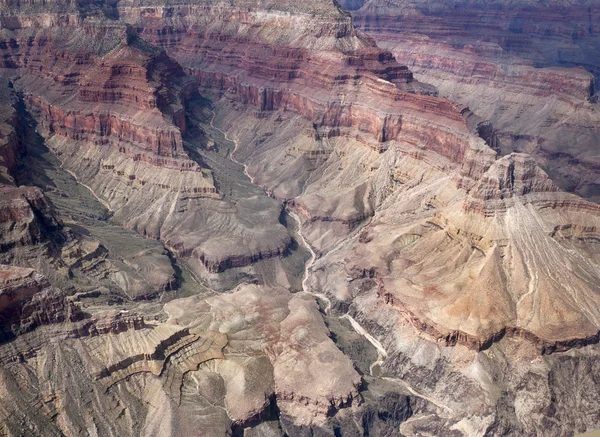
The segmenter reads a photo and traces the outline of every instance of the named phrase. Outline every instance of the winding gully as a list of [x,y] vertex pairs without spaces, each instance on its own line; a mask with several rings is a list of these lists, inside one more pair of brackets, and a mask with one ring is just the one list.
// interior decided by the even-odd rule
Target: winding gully
[[[310,259],[306,262],[302,282],[302,291],[313,296],[317,299],[325,303],[324,313],[328,315],[331,313],[332,307],[331,299],[324,294],[313,291],[308,283],[311,267],[317,262],[318,257],[311,245],[306,240],[302,231],[302,222],[300,217],[293,211],[288,208],[287,213],[296,223],[298,241],[310,254]],[[348,320],[355,331],[362,336],[374,346],[377,351],[378,358],[370,366],[370,374],[373,376],[374,369],[379,366],[384,362],[388,355],[386,350],[381,343],[364,329],[353,317],[348,314],[343,314],[338,318]],[[254,184],[254,178],[249,174],[247,165],[239,161],[234,157],[239,147],[238,139],[230,138],[228,134],[214,124],[216,113],[211,109],[212,116],[209,123],[211,128],[221,133],[226,141],[230,142],[235,146],[228,156],[231,161],[242,166],[244,174],[249,178],[250,182]]]

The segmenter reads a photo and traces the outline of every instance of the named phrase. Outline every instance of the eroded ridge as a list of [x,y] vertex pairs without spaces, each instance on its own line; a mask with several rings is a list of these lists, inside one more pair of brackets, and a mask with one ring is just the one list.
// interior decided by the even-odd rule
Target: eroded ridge
[[222,349],[227,343],[227,335],[213,331],[203,332],[197,329],[163,326],[159,326],[149,329],[126,331],[115,336],[103,336],[90,340],[86,346],[102,367],[96,370],[92,370],[93,377],[108,391],[112,386],[136,373],[146,372],[163,378],[166,392],[175,399],[179,399],[180,389],[185,373],[197,369],[200,364],[211,359],[223,359]]

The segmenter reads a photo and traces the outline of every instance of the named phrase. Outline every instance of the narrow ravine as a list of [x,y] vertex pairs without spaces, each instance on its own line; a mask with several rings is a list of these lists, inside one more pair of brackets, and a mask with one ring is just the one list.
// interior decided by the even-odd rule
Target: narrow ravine
[[371,364],[369,369],[372,377],[373,375],[373,369],[377,366],[381,366],[388,355],[386,350],[381,343],[370,334],[352,317],[348,314],[341,316],[340,318],[348,320],[355,331],[364,337],[376,348],[378,356],[377,360]]
[[[455,413],[453,409],[439,401],[435,399],[422,394],[416,390],[405,381],[401,379],[397,378],[387,377],[381,377],[386,381],[397,384],[407,390],[413,395],[429,402],[444,411],[451,414]],[[443,413],[439,414],[443,417]]]
[[237,160],[234,156],[238,148],[239,144],[237,139],[230,138],[226,132],[219,128],[214,125],[214,120],[216,115],[215,111],[211,109],[212,115],[210,122],[210,127],[221,133],[223,135],[224,139],[234,144],[234,150],[228,153],[229,159],[233,162],[243,167],[243,171],[244,175],[248,177],[251,183],[255,183],[253,177],[249,174],[247,169],[247,165]]
[[[188,267],[180,263],[165,247],[163,243],[126,228],[117,222],[111,220],[113,210],[108,202],[99,196],[92,187],[84,183],[75,172],[67,168],[61,156],[48,146],[45,138],[36,130],[37,123],[25,109],[24,103],[20,115],[24,131],[23,141],[27,152],[21,162],[18,178],[20,185],[38,186],[52,203],[65,228],[72,232],[75,239],[93,238],[107,250],[106,259],[112,265],[99,273],[94,266],[85,273],[79,273],[73,281],[83,280],[78,285],[83,289],[110,286],[115,288],[110,291],[101,293],[98,297],[82,297],[89,308],[105,305],[108,300],[111,306],[124,310],[131,307],[130,298],[121,287],[119,282],[108,279],[108,272],[123,272],[144,281],[144,273],[123,261],[130,256],[153,252],[161,253],[165,251],[169,254],[164,260],[169,262],[178,286],[177,290],[156,289],[157,302],[163,302],[174,298],[207,291],[206,287],[199,283],[194,274]],[[112,300],[115,295],[126,300],[119,302]]]
[[[331,299],[323,294],[312,291],[308,283],[310,269],[311,269],[317,258],[315,252],[305,238],[302,232],[302,224],[297,214],[289,210],[289,216],[293,218],[297,224],[297,234],[301,243],[311,254],[310,260],[306,263],[302,287],[304,292],[310,294],[326,303],[325,313],[330,314],[332,306]],[[386,350],[381,343],[364,329],[353,317],[348,314],[344,314],[338,318],[348,320],[355,331],[373,345],[377,351],[377,360],[372,363],[369,367],[369,374],[374,377],[374,370],[377,366],[381,366],[388,355]]]
[[295,212],[288,210],[288,214],[296,223],[297,234],[299,242],[304,248],[308,250],[311,255],[309,260],[305,265],[304,276],[302,280],[302,290],[307,293],[312,295],[325,303],[325,313],[329,314],[331,310],[332,306],[331,300],[326,295],[312,291],[312,290],[308,283],[310,270],[316,261],[317,257],[312,247],[306,240],[302,232],[302,223],[299,217]]
[[98,202],[100,202],[108,211],[112,213],[113,211],[108,202],[99,197],[91,187],[84,183],[80,181],[77,175],[72,171],[68,169],[64,168],[64,162],[62,161],[57,153],[53,152],[55,157],[56,156],[60,163],[60,168],[64,170],[68,173],[74,178],[76,182],[87,189]]

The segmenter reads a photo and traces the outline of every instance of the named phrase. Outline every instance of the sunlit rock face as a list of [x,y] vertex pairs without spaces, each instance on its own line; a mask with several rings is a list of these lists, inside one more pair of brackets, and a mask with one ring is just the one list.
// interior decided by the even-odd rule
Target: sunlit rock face
[[[593,56],[583,54],[595,40],[595,27],[582,28],[586,16],[594,21],[593,3],[578,5],[399,2],[171,1],[122,1],[107,3],[2,3],[0,40],[3,92],[0,155],[0,242],[2,249],[0,276],[0,386],[0,428],[6,435],[215,435],[346,435],[567,435],[594,428],[600,420],[598,350],[600,326],[600,207],[577,194],[593,198],[598,120],[591,73],[570,63],[584,64],[594,73]],[[76,209],[85,192],[85,207]]]
[[[293,207],[305,215],[316,248],[325,254],[348,235],[356,225],[372,217],[359,240],[347,245],[346,270],[376,272],[381,294],[425,318],[422,323],[452,344],[460,341],[480,349],[506,334],[523,335],[550,342],[594,337],[598,331],[598,314],[587,312],[596,295],[597,271],[593,260],[572,269],[567,263],[575,235],[591,237],[596,231],[598,207],[560,191],[529,155],[515,154],[498,157],[496,151],[477,136],[472,114],[467,108],[443,98],[407,92],[403,84],[381,76],[381,71],[398,71],[386,52],[378,51],[348,24],[350,18],[332,5],[323,9],[299,34],[297,26],[312,13],[308,6],[295,5],[293,14],[282,14],[278,5],[266,15],[254,4],[210,8],[201,15],[191,6],[174,3],[166,6],[119,3],[120,16],[150,42],[161,45],[206,87],[224,91],[234,101],[257,109],[259,116],[223,106],[223,126],[237,139],[251,175],[277,198],[292,199]],[[483,300],[482,284],[490,284],[492,297],[480,307],[484,314],[475,314],[470,290]],[[532,259],[546,257],[547,276],[530,270]],[[299,164],[311,173],[303,187],[293,186]],[[555,310],[542,309],[539,316],[536,302],[555,302],[559,296],[566,301]],[[587,292],[586,302],[565,296]],[[590,226],[582,228],[577,225],[583,215]],[[580,73],[582,83],[591,84],[586,74]],[[434,246],[443,254],[431,258]],[[543,245],[549,249],[533,255]],[[572,275],[568,285],[561,279]],[[214,81],[216,70],[222,79]]]

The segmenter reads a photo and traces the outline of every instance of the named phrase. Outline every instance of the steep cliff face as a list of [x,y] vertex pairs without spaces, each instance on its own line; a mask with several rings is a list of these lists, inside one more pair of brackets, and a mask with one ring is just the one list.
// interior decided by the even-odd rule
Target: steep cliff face
[[47,240],[48,236],[60,227],[60,222],[53,209],[39,189],[32,187],[17,187],[15,181],[20,156],[24,154],[25,150],[22,140],[22,127],[15,107],[17,100],[15,95],[5,85],[1,92],[0,99],[2,103],[1,139],[0,148],[0,188],[2,192],[0,212],[0,221],[2,228],[1,237],[2,253],[8,252],[11,248],[41,244]]
[[[67,225],[50,197],[61,199],[70,197],[38,166],[38,161],[32,161],[32,128],[23,106],[14,91],[5,80],[0,91],[4,119],[1,125],[3,142],[0,148],[2,159],[0,170],[2,177],[0,208],[0,230],[1,262],[33,268],[47,276],[53,284],[73,289],[96,287],[111,289],[120,294],[133,299],[146,297],[172,288],[175,284],[174,274],[166,254],[136,254],[128,266],[114,264],[119,255],[111,253],[98,239],[91,236],[87,231],[81,232],[67,216]],[[149,268],[155,272],[142,279],[140,272]]]
[[2,190],[2,216],[3,230],[2,234],[3,240],[3,251],[7,251],[13,248],[39,245],[48,240],[49,235],[60,229],[60,224],[54,212],[41,191],[33,187],[12,187],[4,186]]
[[[373,58],[374,46],[349,26],[349,17],[332,6],[308,24],[310,6],[293,5],[293,14],[283,17],[276,5],[267,15],[254,4],[212,6],[200,16],[194,7],[175,3],[164,6],[119,2],[120,17],[130,23],[143,38],[162,46],[207,88],[225,91],[227,98],[258,108],[260,116],[248,117],[224,102],[217,112],[223,116],[222,126],[233,133],[251,176],[276,197],[286,199],[307,218],[316,249],[325,253],[340,243],[354,226],[373,215],[370,227],[381,226],[395,216],[393,227],[409,234],[397,236],[404,244],[386,244],[390,231],[375,231],[382,241],[356,243],[356,259],[362,264],[375,257],[374,265],[356,266],[356,271],[378,269],[390,282],[392,293],[408,294],[406,300],[433,319],[453,332],[463,329],[470,335],[481,336],[481,344],[506,327],[528,329],[547,341],[594,337],[599,330],[597,313],[588,313],[587,305],[573,296],[554,317],[528,316],[535,293],[548,302],[583,289],[591,302],[597,297],[593,284],[598,280],[594,262],[573,271],[556,260],[569,256],[572,236],[590,237],[596,231],[597,207],[561,192],[531,158],[514,153],[496,161],[496,153],[476,135],[466,108],[445,99],[407,92],[405,86],[415,80],[409,74],[398,82],[399,72],[385,51]],[[575,100],[589,95],[591,80],[588,74],[577,71],[571,80],[560,81],[560,70],[542,71],[536,79],[539,86],[532,94],[546,98],[559,94]],[[508,293],[511,297],[487,315],[473,315],[468,290],[479,292],[481,284],[490,282],[496,293]],[[543,279],[532,267],[529,252],[538,244],[547,245],[551,275]],[[430,258],[431,248],[444,242],[448,263]],[[569,274],[578,285],[570,289],[559,280]],[[594,244],[586,240],[584,252],[596,250]],[[554,229],[569,229],[574,235],[557,234]],[[301,185],[296,182],[298,173],[308,173]],[[294,29],[300,22],[305,30],[300,36]],[[536,71],[530,66],[526,74],[533,80]],[[258,65],[258,59],[269,54],[268,61]],[[473,317],[472,326],[461,321]],[[449,262],[456,252],[464,254]],[[397,222],[404,213],[406,221]]]
[[[351,309],[386,348],[390,358],[383,363],[386,374],[412,383],[414,390],[449,406],[439,419],[415,419],[414,429],[435,433],[458,424],[466,413],[473,416],[462,435],[478,435],[494,429],[546,430],[547,410],[530,417],[512,400],[499,400],[486,382],[489,375],[506,375],[500,356],[511,356],[511,367],[538,356],[583,347],[588,354],[590,345],[598,342],[598,246],[595,242],[600,214],[597,205],[561,191],[529,155],[517,153],[499,157],[474,131],[486,128],[461,105],[452,107],[455,124],[448,122],[449,115],[436,114],[405,129],[406,115],[399,135],[390,137],[379,149],[377,136],[346,127],[317,126],[298,112],[280,109],[249,114],[232,93],[215,104],[220,127],[237,140],[239,156],[247,164],[249,174],[275,197],[288,199],[288,206],[303,216],[302,231],[318,257],[310,269],[306,288],[332,300],[332,307]],[[594,422],[574,414],[567,420],[586,429]],[[377,111],[387,109],[382,92],[378,97]],[[508,383],[514,388],[528,379],[522,375]],[[434,127],[438,121],[446,126],[444,133]],[[485,372],[479,370],[479,360],[487,362]],[[507,416],[510,409],[518,409],[518,417]],[[566,435],[569,425],[554,434]],[[519,343],[524,350],[515,353],[514,345]],[[555,390],[541,385],[536,390]]]
[[[194,174],[197,181],[190,189],[202,192],[203,187],[208,194],[217,192],[205,178],[197,164],[189,159],[183,149],[181,134],[186,122],[182,116],[184,100],[194,91],[193,80],[186,77],[181,69],[158,50],[135,38],[128,27],[118,23],[84,21],[75,26],[42,26],[34,37],[27,36],[27,42],[17,40],[5,60],[5,67],[14,68],[19,77],[14,85],[24,93],[27,104],[38,116],[43,133],[61,143],[60,138],[91,145],[100,149],[115,150],[123,155],[121,161],[133,161],[160,171],[164,166],[168,170]],[[84,41],[90,41],[89,46],[84,45]],[[55,150],[62,155],[63,151]]]
[[1,265],[0,270],[0,317],[2,321],[0,332],[0,341],[4,342],[39,326],[56,323],[61,323],[78,320],[81,316],[79,309],[72,303],[68,301],[61,290],[51,287],[47,279],[32,269]]
[[[229,6],[218,5],[202,8],[174,3],[159,7],[151,4],[120,2],[118,6],[120,17],[130,23],[144,39],[162,47],[206,88],[228,93],[241,103],[256,106],[259,111],[281,110],[294,112],[313,122],[315,139],[342,137],[356,138],[378,151],[384,151],[388,141],[395,140],[425,144],[447,158],[464,166],[466,172],[476,171],[472,155],[485,153],[473,142],[457,107],[450,101],[429,96],[436,90],[414,80],[410,71],[393,60],[390,53],[374,47],[372,42],[353,30],[349,16],[334,5],[308,5],[272,5],[272,12],[264,13],[266,6],[242,3]],[[286,15],[281,13],[288,6],[294,14]],[[494,159],[490,152],[488,162]]]
[[600,59],[595,48],[600,40],[597,29],[598,7],[594,1],[572,4],[561,2],[535,4],[527,1],[506,3],[468,2],[430,2],[412,1],[380,2],[374,1],[344,4],[352,9],[354,23],[377,41],[378,46],[391,51],[399,62],[407,64],[418,78],[436,86],[443,95],[467,105],[480,116],[491,121],[497,131],[501,153],[521,152],[530,153],[562,188],[597,201],[598,171],[597,145],[600,140],[598,129],[600,118],[594,94],[599,71]]

